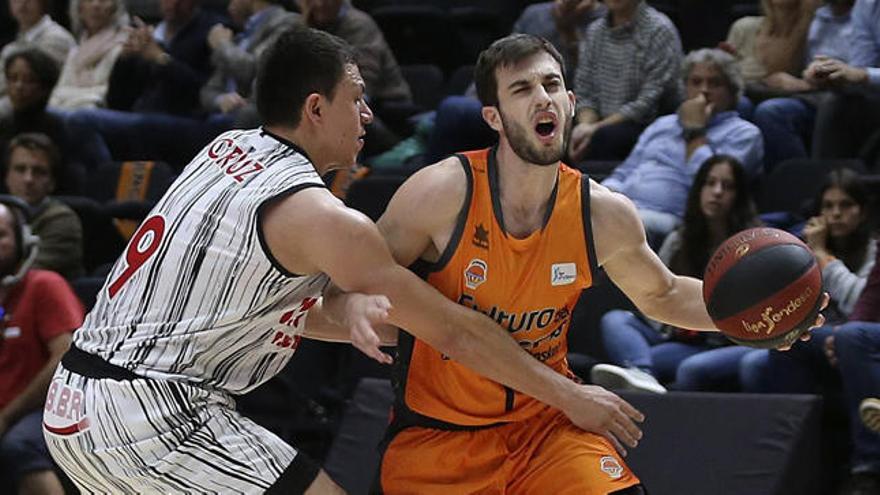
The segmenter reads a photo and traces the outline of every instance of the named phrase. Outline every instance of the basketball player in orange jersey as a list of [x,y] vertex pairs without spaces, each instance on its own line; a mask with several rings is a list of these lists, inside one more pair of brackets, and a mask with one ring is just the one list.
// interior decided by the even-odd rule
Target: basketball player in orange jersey
[[[485,121],[500,135],[497,147],[453,156],[416,173],[398,190],[378,224],[399,264],[411,265],[445,296],[462,305],[486,313],[504,327],[533,357],[563,376],[573,378],[566,361],[566,336],[575,304],[582,290],[592,285],[599,265],[648,317],[685,329],[715,329],[702,301],[700,280],[672,275],[649,248],[638,216],[631,202],[559,162],[568,142],[575,106],[575,95],[566,89],[560,55],[547,41],[527,35],[513,35],[497,41],[481,54],[475,69],[475,80]],[[635,446],[641,434],[621,399],[598,387],[581,386],[597,398],[595,419],[576,425],[561,410],[481,376],[402,330],[398,338],[394,415],[386,436],[379,482],[384,493],[501,493],[644,494],[640,481],[624,464],[625,445]]]

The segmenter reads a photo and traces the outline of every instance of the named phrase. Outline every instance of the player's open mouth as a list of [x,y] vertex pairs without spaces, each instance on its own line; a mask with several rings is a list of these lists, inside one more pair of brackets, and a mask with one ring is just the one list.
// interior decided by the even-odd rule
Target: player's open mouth
[[543,141],[551,141],[555,136],[558,122],[555,116],[556,115],[548,114],[538,118],[534,128],[539,137]]

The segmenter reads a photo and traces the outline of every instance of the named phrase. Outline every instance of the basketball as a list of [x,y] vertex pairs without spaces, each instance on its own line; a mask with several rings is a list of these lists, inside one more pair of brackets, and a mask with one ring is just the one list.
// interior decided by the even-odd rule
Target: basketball
[[821,271],[811,250],[796,237],[782,230],[760,227],[739,232],[722,243],[709,260],[704,274],[703,297],[709,314],[716,325],[730,340],[738,344],[760,348],[773,348],[794,343],[815,321],[822,301],[822,282]]

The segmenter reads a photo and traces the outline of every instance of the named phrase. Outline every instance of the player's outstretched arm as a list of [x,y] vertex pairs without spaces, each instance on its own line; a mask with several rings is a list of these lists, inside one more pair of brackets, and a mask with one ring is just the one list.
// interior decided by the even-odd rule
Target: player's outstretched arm
[[608,275],[646,316],[677,327],[698,330],[717,330],[706,310],[702,296],[702,282],[694,278],[674,275],[662,262],[647,244],[644,229],[635,207],[626,197],[591,181],[591,205],[592,223],[598,263],[603,267]]
[[580,427],[607,435],[619,444],[635,445],[641,433],[631,418],[642,419],[642,414],[614,395],[593,394],[531,357],[504,330],[483,314],[453,303],[408,270],[395,262],[375,224],[361,214],[346,207],[324,189],[314,188],[301,191],[266,208],[262,221],[264,236],[273,255],[290,271],[296,273],[325,272],[344,291],[386,295],[392,304],[388,321],[409,331],[430,345],[481,374],[536,398],[563,411]]
[[[643,226],[633,204],[623,195],[591,182],[591,209],[594,235],[598,261],[609,276],[646,316],[677,327],[705,331],[717,331],[705,307],[702,295],[702,281],[694,278],[675,275],[665,266],[647,244]],[[820,314],[813,327],[824,325],[824,316]],[[821,308],[825,309],[830,298],[825,294]],[[801,340],[808,340],[810,335],[807,331]],[[779,350],[786,350],[791,346],[781,346]]]

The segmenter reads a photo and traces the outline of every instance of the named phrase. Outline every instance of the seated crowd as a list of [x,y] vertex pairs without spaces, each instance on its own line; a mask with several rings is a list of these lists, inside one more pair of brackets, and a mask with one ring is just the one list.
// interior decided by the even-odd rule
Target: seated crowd
[[[827,324],[787,352],[756,350],[732,344],[721,336],[665,327],[625,308],[609,308],[594,331],[601,333],[602,348],[577,350],[605,360],[584,377],[598,384],[663,393],[671,390],[821,393],[850,420],[850,476],[841,486],[842,494],[880,493],[880,436],[857,420],[862,401],[880,396],[880,267],[874,203],[880,164],[880,0],[755,0],[755,15],[735,19],[713,46],[688,46],[673,14],[645,0],[555,0],[518,3],[507,30],[543,36],[559,49],[577,101],[566,161],[634,202],[652,246],[673,272],[700,278],[714,248],[737,231],[761,225],[784,228],[801,236],[815,253],[831,303],[826,312]],[[476,61],[462,60],[464,80],[447,71],[439,85],[451,88],[425,106],[427,87],[412,67],[440,61],[398,59],[403,47],[386,37],[365,2],[354,0],[229,0],[225,12],[202,0],[158,0],[158,18],[137,16],[120,0],[69,0],[69,21],[51,18],[47,0],[10,0],[9,12],[18,30],[0,52],[0,147],[4,193],[0,201],[0,315],[4,333],[0,361],[0,466],[24,493],[59,493],[64,489],[39,438],[39,407],[53,369],[85,314],[72,289],[86,279],[99,281],[114,258],[95,260],[89,250],[108,241],[95,233],[109,231],[121,248],[134,231],[124,219],[113,219],[122,199],[141,201],[138,211],[147,212],[153,160],[175,171],[221,131],[260,125],[254,105],[254,80],[261,53],[289,26],[305,25],[337,35],[354,46],[374,117],[357,172],[335,177],[350,182],[366,175],[404,176],[451,153],[491,145],[495,136],[483,120],[467,67]],[[768,177],[788,171],[799,160],[824,164],[804,202],[777,213],[764,210]],[[108,163],[146,161],[151,165],[121,166],[110,199],[93,195],[96,173]]]

